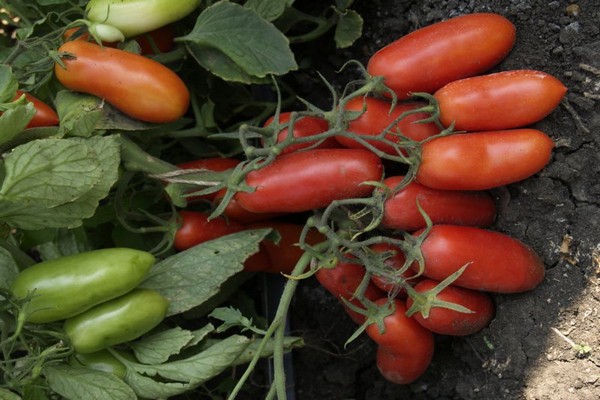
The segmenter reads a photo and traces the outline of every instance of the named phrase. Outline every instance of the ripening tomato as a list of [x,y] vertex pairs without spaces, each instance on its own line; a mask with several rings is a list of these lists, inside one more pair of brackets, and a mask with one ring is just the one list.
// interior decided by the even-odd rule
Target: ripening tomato
[[467,77],[476,75],[490,69],[506,57],[514,45],[516,34],[515,26],[503,16],[490,13],[475,13],[449,19],[417,30],[399,39],[376,52],[369,61],[367,69],[371,75],[384,76],[386,85],[392,89],[400,99],[405,99],[413,92],[433,92],[450,82]]
[[[478,226],[487,226],[493,223],[496,213],[495,201],[489,193],[484,191],[465,191],[432,189],[413,181],[385,201],[384,214],[381,224],[383,228],[412,231],[426,227],[426,223],[417,206],[417,200],[424,211],[434,224],[448,224]],[[403,175],[386,178],[383,182],[389,189],[393,189],[404,179]]]
[[176,232],[174,240],[174,248],[180,251],[187,249],[201,243],[221,237],[230,234],[244,230],[243,226],[233,221],[230,221],[223,217],[219,216],[209,220],[209,214],[202,212],[183,210],[178,213],[182,223]]
[[[432,332],[422,326],[413,319],[406,316],[406,307],[403,301],[397,299],[393,301],[394,313],[384,318],[384,333],[380,332],[376,324],[367,325],[366,332],[379,346],[377,353],[377,366],[382,375],[391,382],[399,384],[407,384],[415,381],[426,371],[431,362],[434,351],[434,337]],[[387,298],[376,300],[376,304],[383,305],[387,302]]]
[[60,83],[69,89],[94,95],[104,99],[118,109],[131,117],[145,122],[162,123],[171,122],[183,116],[188,108],[190,95],[186,86],[176,73],[163,65],[146,57],[110,47],[101,47],[96,44],[80,40],[65,42],[58,51],[65,54],[62,59],[64,68],[57,63],[55,67],[55,74]]
[[23,92],[18,90],[15,97],[15,100],[19,98],[24,94],[28,101],[32,103],[35,109],[35,113],[33,117],[27,125],[27,128],[42,127],[51,126],[55,126],[59,124],[59,119],[57,113],[49,106],[34,96],[28,93]]
[[452,82],[439,89],[434,95],[439,105],[441,122],[447,127],[454,121],[454,129],[469,131],[498,130],[516,128],[526,126],[542,120],[556,108],[568,89],[558,79],[544,72],[528,70],[515,70],[468,78]]
[[[428,310],[427,316],[423,315],[422,308],[417,308],[417,312],[411,315],[417,322],[434,333],[456,336],[464,336],[474,334],[487,326],[494,316],[495,308],[491,297],[488,293],[456,286],[450,285],[435,295],[435,300],[456,304],[464,307],[472,312],[466,313],[435,305]],[[440,282],[429,279],[424,279],[414,286],[415,291],[422,294],[426,294],[435,288]],[[406,304],[409,309],[413,306],[415,300],[409,296]]]
[[[244,229],[256,229],[271,228],[278,233],[280,237],[278,244],[268,239],[260,243],[268,255],[270,260],[270,269],[260,269],[264,272],[279,273],[290,274],[304,253],[304,252],[299,246],[303,225],[288,222],[276,221],[262,221],[246,225]],[[325,236],[314,229],[310,229],[305,238],[306,244],[315,245],[325,240]]]
[[[268,220],[280,216],[282,213],[266,213],[260,212],[260,213],[249,211],[241,207],[241,206],[234,196],[227,204],[222,214],[231,220],[232,220],[242,224],[249,224],[255,222]],[[225,196],[226,189],[217,191],[212,201],[215,205],[219,205]]]
[[[545,274],[544,263],[540,258],[531,248],[520,241],[502,233],[475,227],[448,225],[434,225],[420,247],[424,257],[424,276],[438,281],[442,281],[465,265],[468,265],[462,274],[454,281],[453,285],[484,291],[503,293],[514,293],[532,290],[541,283]],[[419,235],[423,231],[417,231],[414,235]],[[418,269],[417,264],[412,267]]]
[[505,185],[522,180],[535,174],[545,167],[550,159],[554,143],[548,136],[539,130],[529,129],[515,129],[511,130],[478,132],[451,135],[433,139],[422,145],[421,160],[415,179],[421,184],[431,188],[446,190],[484,190]]
[[[364,111],[360,116],[348,122],[347,131],[360,135],[372,146],[388,154],[399,154],[393,145],[369,138],[377,136],[388,130],[384,137],[395,144],[404,140],[399,134],[415,141],[420,141],[439,133],[440,129],[432,122],[426,123],[417,122],[430,117],[429,113],[421,112],[410,114],[401,119],[397,120],[402,114],[416,109],[424,105],[420,103],[401,103],[392,108],[391,102],[372,97],[358,97],[350,100],[345,107],[346,111],[359,112]],[[337,141],[346,147],[355,148],[364,148],[361,143],[351,138],[343,136],[336,136]]]
[[404,271],[398,276],[393,270],[397,271],[403,268],[405,263],[406,259],[402,250],[392,244],[384,243],[380,243],[370,246],[370,249],[377,253],[381,253],[388,252],[392,254],[384,260],[384,264],[391,270],[390,273],[394,273],[394,276],[388,276],[373,274],[370,281],[379,289],[395,297],[401,298],[405,298],[407,293],[405,287],[395,281],[396,277],[404,279],[405,283],[412,285],[421,280],[421,277],[416,275],[415,271],[410,268]]
[[[343,300],[345,300],[357,307],[364,308],[360,301],[355,297],[355,293],[361,283],[364,279],[366,271],[363,265],[346,262],[339,262],[332,268],[320,268],[315,275],[318,282],[334,296],[340,301],[348,314],[355,323],[360,324],[365,322],[365,316],[353,310],[347,306]],[[381,291],[373,284],[369,282],[363,294],[364,298],[373,301],[385,297],[385,293]]]
[[[325,132],[329,129],[328,122],[321,118],[306,116],[296,118],[292,133],[292,137],[297,138],[302,138],[316,135]],[[280,154],[283,154],[289,153],[315,145],[315,142],[308,142],[304,143],[294,144],[284,148]],[[340,146],[334,137],[329,137],[314,147],[311,148],[333,148]],[[279,124],[289,124],[292,112],[284,112],[279,114]],[[280,143],[285,140],[289,133],[288,127],[279,130],[276,142]],[[272,124],[274,120],[274,115],[265,122],[264,126],[266,127]]]
[[372,191],[374,186],[361,184],[366,181],[379,181],[383,173],[383,167],[380,159],[372,152],[361,149],[315,149],[281,155],[272,163],[256,171],[250,172],[246,177],[246,184],[255,189],[255,192],[237,192],[235,198],[241,207],[251,212],[302,212],[325,207],[335,200],[368,196]]
[[[234,158],[216,157],[209,157],[211,158],[199,159],[177,164],[178,168],[183,169],[192,169],[205,170],[213,172],[222,172],[236,167],[240,161]],[[217,193],[211,193],[206,195],[186,197],[188,201],[192,202],[204,199],[207,200],[213,200],[217,195]]]

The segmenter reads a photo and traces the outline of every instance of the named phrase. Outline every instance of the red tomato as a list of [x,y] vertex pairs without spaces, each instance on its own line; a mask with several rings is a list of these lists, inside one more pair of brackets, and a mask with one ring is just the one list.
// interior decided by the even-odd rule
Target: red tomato
[[[394,253],[384,261],[385,265],[395,270],[400,270],[404,265],[405,261],[405,257],[401,249],[393,245],[386,243],[380,243],[371,246],[370,249],[378,253],[390,252]],[[386,277],[373,274],[371,278],[371,281],[376,287],[385,292],[399,298],[406,298],[406,290],[402,285],[398,285]],[[409,284],[413,285],[421,279],[419,276],[415,276],[415,271],[408,269],[400,275]]]
[[[236,159],[230,158],[213,157],[213,158],[198,159],[182,163],[177,165],[180,169],[204,169],[209,171],[220,172],[234,168],[238,165],[240,161]],[[199,196],[187,197],[188,201],[195,201],[204,199],[211,200],[215,198],[217,194],[212,192],[211,194]]]
[[546,166],[550,159],[554,143],[547,135],[540,131],[532,129],[515,129],[511,130],[479,132],[453,135],[433,139],[422,145],[421,160],[416,176],[418,182],[431,188],[446,190],[484,190],[505,185],[522,180],[537,173]]
[[[315,117],[305,116],[296,119],[293,128],[292,136],[296,138],[302,138],[311,136],[326,132],[329,128],[327,120]],[[281,154],[289,153],[312,146],[315,142],[304,143],[291,145],[283,149]],[[332,148],[339,147],[338,143],[334,137],[330,137],[321,142],[319,145],[312,148]],[[291,112],[284,112],[279,115],[279,124],[285,124],[290,122]],[[288,135],[289,129],[286,127],[279,132],[277,138],[277,143],[282,142]],[[274,116],[268,119],[263,126],[267,127],[274,122]]]
[[[278,243],[269,240],[265,240],[261,243],[269,257],[270,261],[270,270],[261,270],[265,272],[290,274],[304,253],[299,244],[303,226],[298,224],[276,221],[265,221],[263,222],[258,222],[247,225],[245,229],[249,229],[272,228],[279,233],[280,239]],[[325,236],[312,228],[305,237],[306,243],[310,245],[315,245],[325,240]]]
[[482,73],[499,63],[511,50],[515,42],[516,34],[514,25],[503,16],[487,13],[476,13],[457,17],[422,28],[404,36],[375,53],[369,61],[367,69],[371,75],[384,76],[386,85],[396,92],[400,99],[408,98],[411,92],[425,92],[432,93],[446,84],[453,81]]
[[164,26],[143,34],[136,36],[133,38],[140,46],[141,54],[151,55],[154,54],[158,54],[170,51],[174,46],[175,31],[173,25],[166,25]]
[[360,149],[315,149],[281,155],[273,163],[247,175],[246,182],[249,186],[255,188],[254,192],[237,192],[235,198],[244,209],[254,212],[301,212],[325,207],[335,200],[367,196],[372,192],[373,186],[360,184],[366,181],[380,181],[383,171],[381,160],[372,152]]
[[[432,333],[411,318],[406,316],[406,306],[401,300],[394,300],[395,312],[384,319],[385,332],[381,333],[376,324],[369,325],[366,329],[367,334],[379,345],[377,352],[377,366],[383,376],[388,380],[397,384],[407,384],[415,381],[426,371],[431,362],[434,350],[434,337]],[[387,298],[383,298],[376,301],[376,303],[382,305],[387,302]]]
[[[496,213],[496,206],[493,198],[489,193],[482,191],[464,191],[431,189],[414,181],[386,200],[384,207],[384,214],[381,226],[385,228],[412,231],[426,227],[426,223],[417,206],[417,201],[435,225],[442,223],[459,225],[486,226],[493,224]],[[402,180],[404,176],[395,176],[383,180],[384,184],[391,189],[395,188]]]
[[23,92],[18,89],[14,100],[18,99],[24,94],[27,100],[32,103],[36,111],[32,119],[28,122],[27,128],[42,127],[51,126],[55,126],[59,124],[58,116],[54,110],[49,106],[34,96],[28,93]]
[[107,47],[101,47],[95,44],[81,40],[65,42],[58,51],[69,55],[62,58],[65,68],[55,64],[55,74],[60,83],[69,89],[94,95],[102,98],[130,117],[143,121],[157,123],[164,123],[176,120],[186,113],[189,103],[189,91],[177,74],[163,65],[146,57],[121,50]]
[[[254,222],[268,220],[280,216],[282,213],[258,213],[249,211],[241,207],[234,196],[228,203],[223,213],[227,217],[232,220],[242,224],[249,224]],[[223,189],[215,193],[213,200],[214,204],[216,205],[220,204],[224,197],[227,189]]]
[[567,89],[558,79],[544,72],[525,70],[515,70],[468,78],[452,82],[439,89],[434,95],[438,102],[440,109],[440,120],[445,126],[449,126],[453,121],[455,130],[475,131],[508,129],[526,126],[539,121],[552,112],[557,106],[566,93]]
[[[360,308],[365,308],[358,299],[354,297],[356,291],[363,280],[366,272],[363,265],[345,262],[338,262],[334,268],[322,268],[314,275],[319,283],[340,301],[348,314],[355,323],[360,324],[365,323],[365,316],[349,308],[342,299],[346,300],[352,304]],[[367,299],[373,301],[385,297],[385,293],[381,291],[371,283],[369,283],[363,295]]]
[[269,272],[273,270],[269,256],[268,252],[262,244],[259,245],[259,251],[251,256],[245,260],[244,265],[244,271],[249,272]]
[[[459,286],[484,291],[503,293],[513,293],[522,292],[534,289],[543,279],[545,274],[545,267],[539,256],[529,247],[520,241],[502,233],[474,227],[447,225],[434,225],[420,247],[424,257],[424,268],[423,275],[434,280],[441,281],[465,265],[470,264],[453,284]],[[418,231],[415,235],[422,233]]]
[[209,215],[201,212],[189,211],[184,210],[179,212],[182,222],[182,224],[177,231],[175,235],[174,248],[180,251],[187,249],[201,243],[243,230],[243,226],[233,221],[228,221],[224,218],[220,217],[208,220]]
[[[471,289],[450,285],[442,290],[435,297],[436,300],[457,304],[469,309],[472,313],[466,313],[438,306],[435,306],[430,309],[427,317],[424,316],[422,312],[417,312],[411,316],[420,324],[424,327],[435,333],[446,335],[463,336],[474,334],[487,326],[494,316],[495,311],[494,304],[489,294]],[[413,288],[420,293],[426,293],[436,287],[440,282],[429,279],[424,279]],[[407,301],[407,306],[409,310],[414,303],[413,299],[409,297]]]
[[[411,114],[400,120],[396,124],[392,125],[397,118],[404,113],[423,106],[419,103],[401,103],[392,108],[390,102],[372,97],[360,97],[351,99],[346,105],[345,110],[361,112],[365,106],[364,112],[357,118],[348,123],[347,131],[360,135],[376,148],[388,154],[397,155],[398,151],[391,145],[375,140],[368,140],[369,137],[378,136],[387,129],[391,132],[384,136],[396,144],[404,139],[397,134],[402,135],[416,141],[421,141],[440,132],[439,128],[433,123],[422,124],[417,122],[431,116],[430,114],[423,112]],[[362,144],[348,137],[336,136],[337,141],[346,147],[355,148],[363,148]]]

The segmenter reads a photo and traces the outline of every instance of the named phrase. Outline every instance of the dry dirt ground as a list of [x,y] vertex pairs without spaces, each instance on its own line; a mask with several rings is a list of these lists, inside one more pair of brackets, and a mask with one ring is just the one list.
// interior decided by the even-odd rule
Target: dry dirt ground
[[464,338],[438,337],[433,364],[415,384],[401,386],[387,383],[376,371],[374,346],[364,337],[344,348],[344,342],[355,328],[337,303],[313,282],[303,282],[295,299],[292,323],[293,332],[304,336],[308,346],[294,354],[295,392],[298,400],[468,399],[587,400],[600,399],[600,61],[600,2],[596,0],[565,1],[537,0],[494,0],[474,1],[445,0],[397,1],[355,1],[355,7],[365,19],[364,37],[349,50],[330,58],[331,62],[353,57],[365,62],[374,51],[411,30],[455,15],[477,12],[496,12],[509,18],[517,27],[517,41],[512,53],[496,70],[536,69],[548,72],[562,80],[569,89],[565,102],[550,116],[535,127],[551,135],[557,145],[551,162],[541,173],[523,182],[495,191],[500,213],[494,229],[511,235],[529,244],[544,258],[548,274],[543,284],[533,291],[525,294],[495,296],[497,314],[490,326],[478,334]]

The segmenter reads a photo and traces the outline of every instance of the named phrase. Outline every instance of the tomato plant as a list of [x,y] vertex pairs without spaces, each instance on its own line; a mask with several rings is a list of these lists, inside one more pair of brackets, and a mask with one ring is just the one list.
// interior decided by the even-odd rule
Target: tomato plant
[[432,93],[446,84],[453,81],[478,74],[490,69],[504,59],[513,47],[516,35],[514,25],[503,16],[489,13],[477,13],[452,18],[417,30],[406,35],[377,51],[369,60],[368,73],[385,77],[385,84],[392,89],[400,99],[405,99],[415,92],[423,92]]
[[423,144],[421,151],[421,161],[415,179],[421,184],[431,188],[446,190],[486,190],[519,181],[534,175],[546,166],[550,159],[555,144],[544,132],[532,129],[512,129],[514,130],[493,131],[458,134],[437,138]]
[[[381,226],[388,229],[397,229],[407,231],[413,231],[426,227],[426,222],[418,208],[417,203],[427,215],[434,224],[448,224],[482,226],[492,225],[496,215],[496,207],[494,199],[488,192],[478,191],[443,190],[433,189],[413,181],[386,200]],[[405,178],[402,176],[395,176],[384,179],[383,183],[392,190]]]
[[[366,329],[367,334],[378,344],[377,357],[377,366],[382,375],[390,381],[399,384],[408,384],[419,378],[426,370],[430,364],[434,351],[434,338],[432,333],[411,318],[406,316],[406,305],[400,300],[396,299],[391,303],[394,309],[392,314],[384,318],[384,332],[380,331],[378,324],[370,324]],[[384,306],[387,302],[388,298],[383,298],[376,301],[377,305]]]
[[[487,326],[494,316],[495,309],[493,301],[490,295],[484,292],[451,285],[445,287],[437,293],[436,288],[440,282],[429,279],[423,279],[413,287],[418,296],[407,298],[408,314],[420,324],[432,332],[445,335],[462,336],[470,335],[479,331]],[[460,306],[466,309],[461,311],[449,308],[447,303]]]
[[[64,43],[59,49],[59,53],[63,54],[62,60],[63,66],[57,63],[55,67],[55,74],[60,83],[72,90],[92,94],[104,99],[121,111],[133,118],[148,122],[159,123],[171,122],[183,116],[187,110],[189,102],[189,92],[185,84],[176,73],[163,65],[146,57],[118,49],[100,46],[80,39]],[[130,73],[136,71],[135,75]]]
[[[534,289],[543,280],[545,273],[544,263],[540,258],[531,248],[520,241],[502,233],[475,227],[448,225],[434,225],[427,235],[421,246],[421,250],[425,259],[423,275],[434,280],[441,281],[457,271],[466,264],[466,270],[454,281],[453,285],[484,291],[504,293],[513,293],[522,292]],[[414,235],[419,235],[422,231],[417,231]]]
[[11,291],[14,296],[23,299],[33,294],[26,306],[28,321],[38,323],[58,321],[78,314],[96,305],[124,294],[136,287],[145,277],[155,261],[154,256],[147,252],[124,248],[110,248],[82,253],[42,262],[23,270],[11,284]]
[[165,317],[169,304],[168,300],[156,291],[148,289],[134,289],[129,293],[98,305],[65,321],[64,328],[74,350],[80,353],[93,353],[111,346],[131,341],[138,338],[158,325]]
[[557,106],[566,93],[567,89],[558,79],[544,72],[528,70],[516,70],[496,73],[487,75],[477,76],[451,82],[435,92],[434,96],[438,102],[441,122],[447,126],[454,122],[454,129],[470,131],[498,130],[522,127],[538,122],[552,112]]
[[[307,116],[303,116],[295,119],[291,136],[295,138],[303,138],[313,136],[325,132],[329,129],[328,123],[325,119]],[[283,148],[281,155],[310,147],[313,148],[334,148],[339,146],[335,138],[330,137],[323,140],[318,144],[312,142],[300,143]],[[285,141],[289,134],[289,126],[281,129],[277,134],[276,143],[280,143]],[[279,114],[278,121],[280,125],[289,124],[292,114],[291,112],[284,112]],[[271,116],[264,124],[265,128],[269,126],[273,123],[275,117]]]
[[[393,107],[391,102],[373,97],[358,97],[350,100],[345,106],[346,111],[362,113],[354,119],[349,120],[347,130],[358,135],[374,147],[389,154],[398,154],[398,149],[393,146],[405,138],[416,141],[421,141],[440,132],[439,128],[432,122],[422,123],[418,122],[431,117],[427,112],[413,112],[424,104],[419,103],[400,103]],[[355,148],[364,148],[363,144],[358,141],[346,136],[336,136],[337,141],[346,147]],[[370,137],[383,137],[388,141],[387,143]],[[388,132],[382,135],[387,130]]]
[[273,163],[247,175],[246,184],[255,190],[251,192],[238,192],[235,197],[241,207],[251,212],[300,212],[325,207],[333,201],[348,198],[366,196],[374,190],[372,186],[362,184],[367,181],[379,181],[383,172],[381,161],[376,155],[366,150],[358,149],[315,149],[283,155],[277,158]]

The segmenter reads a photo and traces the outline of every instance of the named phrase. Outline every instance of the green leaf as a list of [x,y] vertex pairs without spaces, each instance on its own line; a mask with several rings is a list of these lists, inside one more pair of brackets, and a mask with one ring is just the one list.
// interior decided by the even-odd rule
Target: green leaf
[[0,65],[0,103],[4,103],[12,101],[18,88],[18,82],[13,74],[10,66],[6,65]]
[[[207,8],[200,14],[192,31],[187,35],[178,39],[187,42],[194,43],[197,47],[191,47],[196,60],[203,60],[202,51],[212,50],[209,56],[214,57],[218,52],[220,61],[225,57],[229,58],[240,70],[249,75],[260,78],[266,77],[270,74],[281,75],[298,68],[287,39],[274,25],[263,19],[253,11],[237,4],[226,1],[220,1]],[[235,80],[239,78],[239,74],[231,74],[232,66],[227,66],[223,73],[219,73],[218,63],[207,63],[212,67],[211,71],[226,80]]]
[[282,15],[286,8],[288,4],[288,0],[248,0],[244,5],[244,7],[251,9],[258,15],[262,18],[268,21],[273,21]]
[[252,321],[244,316],[240,311],[232,307],[220,307],[215,309],[211,312],[209,316],[223,321],[223,323],[217,328],[217,332],[223,332],[232,327],[246,327],[244,328],[252,327]]
[[48,260],[92,250],[93,248],[89,242],[86,232],[82,227],[70,229],[61,228],[53,230],[53,234],[51,239],[35,246],[35,249],[40,256],[42,260]]
[[12,256],[9,251],[1,247],[0,248],[0,288],[8,289],[10,284],[16,277],[19,271],[17,264]]
[[167,315],[174,315],[188,310],[203,303],[217,293],[224,282],[233,275],[243,270],[243,263],[247,257],[257,252],[259,244],[270,231],[266,229],[244,231],[225,236],[193,247],[189,249],[171,256],[153,266],[147,279],[140,286],[158,291],[171,301]]
[[337,48],[343,48],[351,46],[362,34],[363,20],[359,14],[353,10],[345,10],[345,13],[340,14],[340,18],[336,27],[334,39],[336,43]]
[[3,112],[0,118],[0,144],[4,144],[15,138],[20,133],[25,130],[26,126],[36,113],[33,103],[28,103],[28,104],[16,107]]
[[21,400],[21,397],[14,393],[4,389],[0,388],[0,400]]
[[97,125],[102,116],[102,100],[96,96],[72,92],[64,90],[59,92],[56,97],[56,107],[60,122],[59,132],[60,136],[73,136],[88,137],[92,136]]
[[136,400],[137,398],[132,389],[124,382],[114,375],[106,372],[94,370],[89,368],[75,367],[64,365],[46,365],[44,369],[44,374],[51,389],[65,398],[69,400],[94,399],[97,400]]
[[179,327],[160,332],[131,343],[130,346],[135,353],[137,359],[144,364],[161,364],[168,360],[169,357],[177,354],[194,339],[194,335],[191,331],[183,329]]

